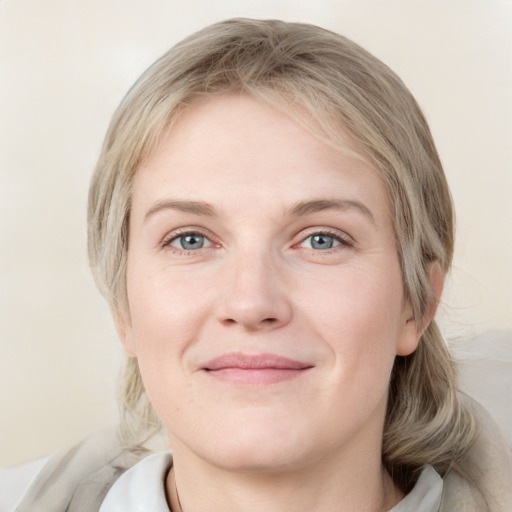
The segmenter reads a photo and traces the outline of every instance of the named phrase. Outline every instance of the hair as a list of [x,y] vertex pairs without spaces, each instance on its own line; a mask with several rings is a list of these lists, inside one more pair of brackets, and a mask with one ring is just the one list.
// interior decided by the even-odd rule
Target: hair
[[[183,112],[200,99],[222,94],[247,94],[283,110],[334,147],[339,147],[340,127],[347,128],[359,154],[381,175],[391,206],[405,299],[411,305],[417,325],[421,326],[435,299],[429,274],[432,266],[438,264],[444,273],[450,269],[454,244],[454,217],[450,193],[428,125],[417,103],[405,85],[387,66],[349,39],[316,26],[272,20],[233,19],[211,25],[187,38],[168,51],[145,72],[127,94],[113,116],[91,183],[88,210],[89,259],[96,282],[113,310],[129,318],[126,285],[126,270],[132,182],[137,169],[156,147],[162,135]],[[451,469],[464,473],[459,463],[474,439],[476,430],[474,417],[457,392],[455,367],[436,323],[432,320],[423,332],[417,350],[407,356],[397,356],[392,372],[383,438],[382,460],[397,486],[406,492],[412,487],[422,466],[429,463],[443,476]],[[159,423],[145,394],[136,359],[128,357],[120,397],[125,429],[131,429],[132,440],[145,431],[148,436],[158,428]]]

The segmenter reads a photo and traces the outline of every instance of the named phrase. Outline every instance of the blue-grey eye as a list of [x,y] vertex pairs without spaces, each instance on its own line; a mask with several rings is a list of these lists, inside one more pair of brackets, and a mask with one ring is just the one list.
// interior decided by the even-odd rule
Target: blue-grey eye
[[341,242],[331,235],[319,233],[318,234],[312,235],[308,237],[302,242],[302,246],[318,250],[327,250],[339,245]]
[[210,246],[211,242],[204,236],[198,233],[189,233],[177,237],[171,241],[170,245],[179,249],[190,251],[204,248]]

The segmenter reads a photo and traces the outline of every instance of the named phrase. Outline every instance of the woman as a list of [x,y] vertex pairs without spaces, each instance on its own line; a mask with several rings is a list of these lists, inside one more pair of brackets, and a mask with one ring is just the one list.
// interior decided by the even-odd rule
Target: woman
[[[124,378],[121,443],[91,440],[46,464],[16,510],[167,511],[261,510],[370,511],[507,510],[511,507],[510,460],[500,438],[486,414],[457,392],[455,368],[433,319],[453,253],[453,215],[449,191],[429,129],[413,97],[393,72],[350,40],[309,25],[237,19],[219,23],[189,37],[166,54],[139,79],[115,113],[91,184],[89,206],[89,256],[95,277],[111,308],[119,336],[128,356]],[[160,421],[168,432],[171,452],[150,455],[140,446],[160,428]]]

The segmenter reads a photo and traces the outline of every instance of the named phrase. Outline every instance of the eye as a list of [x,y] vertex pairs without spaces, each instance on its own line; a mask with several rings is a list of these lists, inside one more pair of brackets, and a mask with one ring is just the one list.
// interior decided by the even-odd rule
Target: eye
[[211,241],[205,236],[200,233],[190,232],[192,233],[185,233],[171,239],[167,244],[168,245],[179,249],[188,251],[192,251],[208,247],[212,245]]
[[328,250],[341,245],[350,246],[350,242],[341,238],[341,237],[326,233],[316,233],[309,236],[302,241],[300,245],[302,247],[321,251]]

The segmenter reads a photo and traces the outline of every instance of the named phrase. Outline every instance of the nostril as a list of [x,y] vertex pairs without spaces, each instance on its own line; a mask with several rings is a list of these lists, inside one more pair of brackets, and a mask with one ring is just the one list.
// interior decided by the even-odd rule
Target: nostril
[[278,318],[272,317],[269,317],[256,321],[253,319],[250,321],[245,321],[242,319],[226,318],[221,321],[226,326],[234,325],[239,324],[243,325],[250,330],[258,330],[258,326],[260,328],[266,326],[270,327],[274,326],[279,323]]

